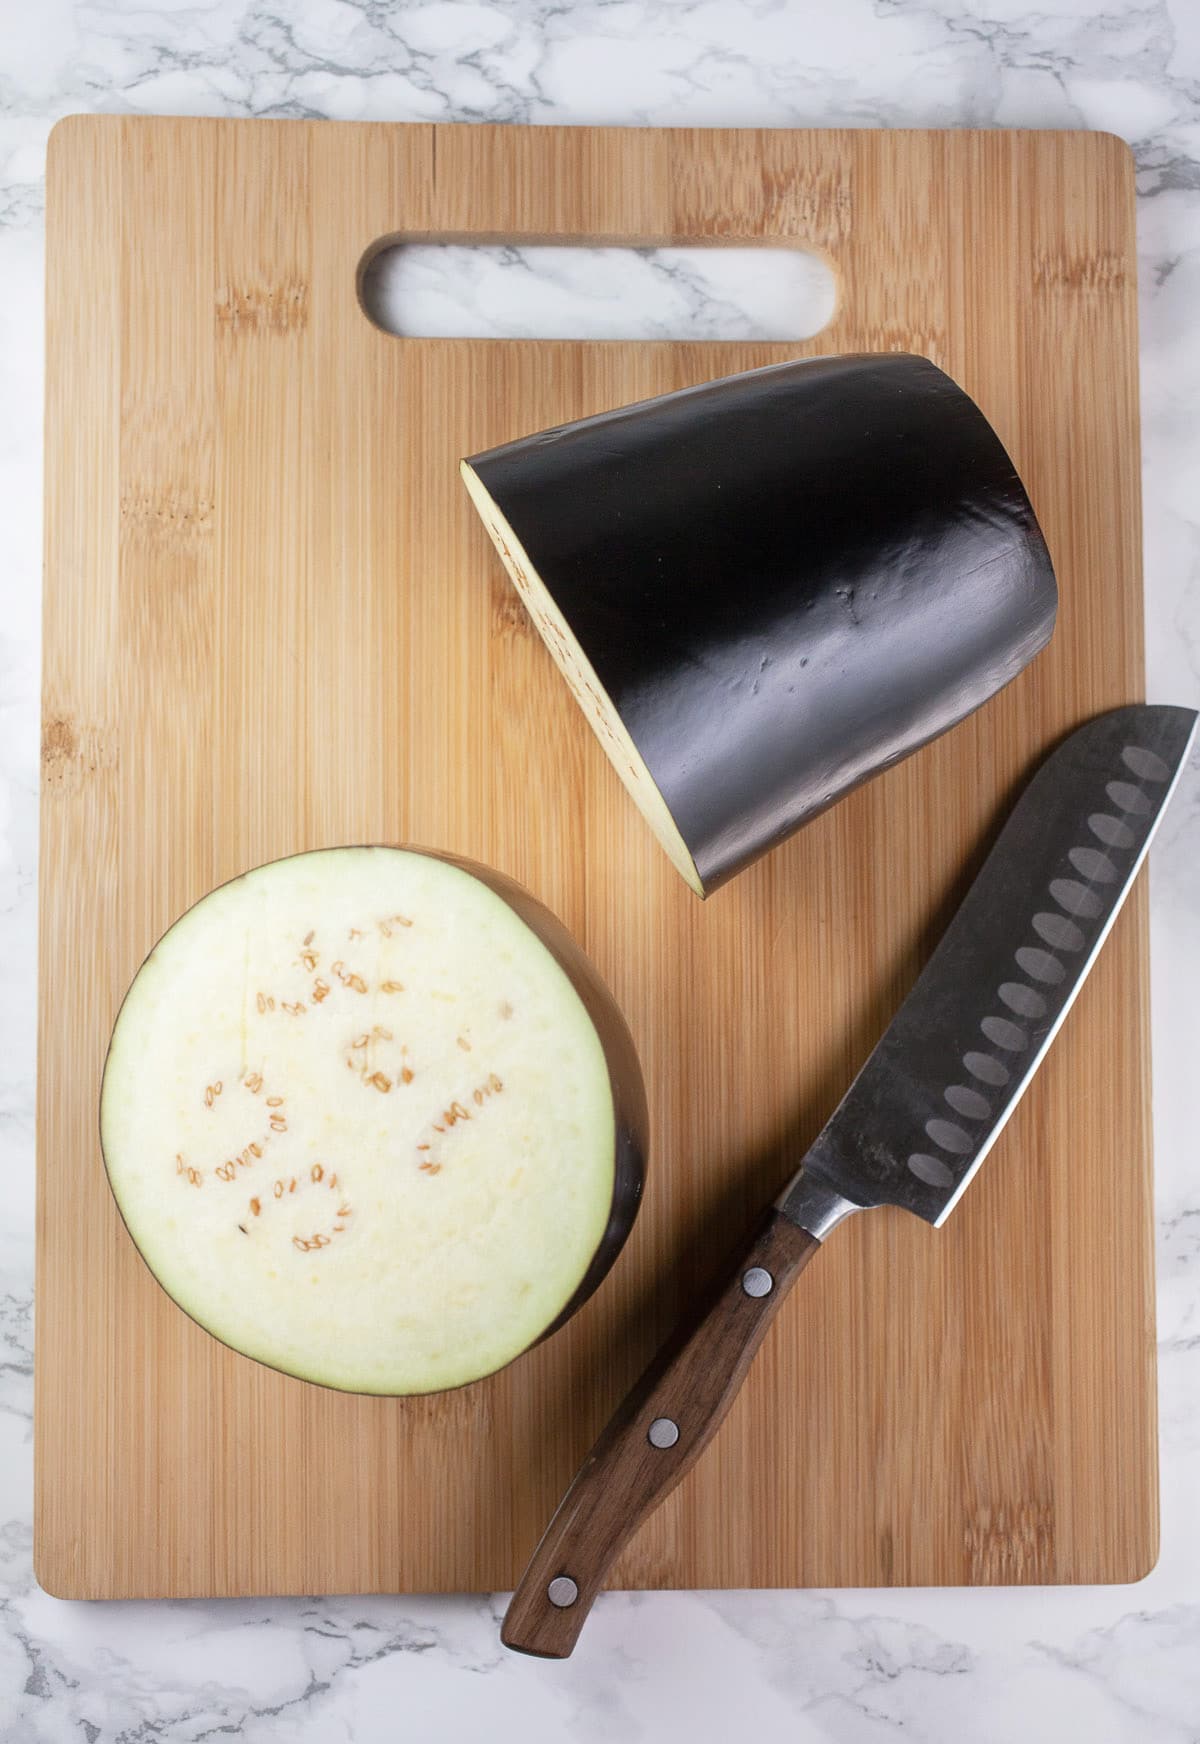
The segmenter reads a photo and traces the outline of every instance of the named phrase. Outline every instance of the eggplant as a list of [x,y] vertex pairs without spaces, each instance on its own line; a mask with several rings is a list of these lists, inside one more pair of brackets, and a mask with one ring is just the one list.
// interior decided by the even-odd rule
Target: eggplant
[[177,919],[139,969],[116,1020],[101,1089],[101,1142],[110,1185],[129,1233],[159,1283],[196,1322],[237,1351],[296,1377],[347,1391],[399,1395],[445,1390],[491,1374],[566,1321],[601,1282],[630,1231],[640,1202],[646,1157],[647,1103],[633,1040],[609,991],[561,922],[526,891],[493,870],[444,855],[382,846],[308,852],[262,866],[218,888]]
[[1010,682],[1049,640],[1058,591],[1047,546],[1015,467],[982,412],[954,381],[923,356],[866,353],[791,362],[724,378],[515,440],[461,462],[464,482],[520,594],[621,778],[687,883],[703,897],[852,789],[954,725]]

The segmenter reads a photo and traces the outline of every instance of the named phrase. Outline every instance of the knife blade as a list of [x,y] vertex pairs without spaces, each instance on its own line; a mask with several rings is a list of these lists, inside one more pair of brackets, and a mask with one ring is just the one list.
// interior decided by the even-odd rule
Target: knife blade
[[1054,1038],[1123,904],[1186,759],[1198,716],[1186,708],[1136,706],[1110,711],[1075,732],[1046,760],[1024,790],[967,895],[905,1001],[778,1201],[783,1213],[819,1237],[853,1210],[895,1204],[941,1226],[999,1135]]
[[509,1648],[551,1658],[569,1656],[609,1566],[629,1537],[694,1464],[720,1425],[788,1289],[838,1223],[853,1213],[885,1205],[900,1206],[939,1227],[951,1212],[1025,1091],[1094,962],[1141,865],[1186,760],[1198,719],[1191,709],[1140,705],[1109,711],[1074,732],[1050,755],[1021,795],[961,906],[892,1023],[713,1297],[668,1342],[618,1409],[585,1460],[534,1552],[508,1608],[500,1635]]

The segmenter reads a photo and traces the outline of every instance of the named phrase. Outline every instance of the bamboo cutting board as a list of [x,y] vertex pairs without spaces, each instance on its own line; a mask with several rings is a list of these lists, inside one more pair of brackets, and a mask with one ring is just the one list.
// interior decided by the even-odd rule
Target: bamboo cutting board
[[[54,130],[49,165],[47,500],[42,832],[37,1395],[37,1570],[52,1593],[81,1596],[497,1589],[511,1586],[582,1453],[722,1248],[792,1169],[907,990],[1022,779],[1057,736],[1095,711],[1141,697],[1143,687],[1132,170],[1118,140],[1081,134],[621,131],[73,118]],[[404,840],[474,856],[518,877],[563,917],[595,959],[629,1018],[645,1067],[654,1123],[649,1196],[617,1271],[571,1326],[498,1377],[454,1394],[402,1402],[337,1395],[267,1371],[217,1345],[162,1295],[130,1244],[106,1188],[97,1141],[97,1092],[113,1014],[143,954],[186,905],[247,866],[308,847]],[[703,905],[685,889],[633,809],[512,592],[458,481],[457,458],[538,428],[692,382],[798,355],[871,348],[924,351],[979,399],[1025,476],[1058,566],[1063,600],[1055,642],[1013,686],[964,725],[859,792]],[[852,1220],[783,1312],[714,1448],[627,1550],[614,1579],[628,1587],[1125,1581],[1148,1571],[1157,1539],[1145,888],[1143,881],[1030,1093],[958,1213],[940,1233],[897,1212]],[[358,305],[357,277],[374,247],[394,237],[806,244],[827,253],[839,276],[839,311],[815,341],[793,345],[400,340],[375,330]]]

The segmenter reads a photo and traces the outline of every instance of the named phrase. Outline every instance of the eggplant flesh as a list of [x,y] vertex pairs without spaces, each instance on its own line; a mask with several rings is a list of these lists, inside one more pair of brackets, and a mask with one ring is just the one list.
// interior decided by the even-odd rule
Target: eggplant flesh
[[728,377],[514,441],[462,462],[464,482],[513,580],[621,777],[685,880],[704,896],[846,793],[960,721],[1013,679],[1051,637],[1058,604],[1053,566],[1028,496],[999,438],[969,396],[928,359],[901,353],[807,359]]
[[632,1038],[611,995],[568,931],[538,900],[496,871],[444,855],[383,846],[309,852],[257,868],[205,896],[167,931],[140,969],[117,1017],[101,1090],[101,1141],[111,1187],[130,1235],[159,1283],[193,1319],[233,1349],[292,1375],[342,1390],[397,1395],[443,1390],[490,1374],[562,1324],[600,1283],[628,1235],[641,1198],[647,1131],[645,1092]]

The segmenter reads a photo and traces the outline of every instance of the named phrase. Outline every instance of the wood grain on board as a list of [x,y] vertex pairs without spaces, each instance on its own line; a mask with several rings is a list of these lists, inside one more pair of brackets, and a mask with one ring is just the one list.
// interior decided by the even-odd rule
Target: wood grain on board
[[[583,1453],[693,1291],[797,1161],[902,998],[1022,779],[1059,735],[1091,714],[1143,694],[1132,173],[1120,141],[1086,134],[560,130],[74,117],[50,144],[39,1130],[36,1557],[42,1584],[67,1596],[486,1590],[511,1586]],[[403,1401],[341,1396],[272,1373],[216,1344],[162,1294],[130,1244],[106,1187],[97,1141],[98,1091],[109,1028],[133,972],[166,925],[212,886],[261,861],[308,847],[403,840],[477,857],[519,878],[566,920],[614,989],[641,1049],[653,1114],[651,1175],[642,1216],[615,1273],[570,1327],[493,1379],[450,1395]],[[652,393],[795,356],[872,347],[924,351],[975,395],[1023,471],[1057,563],[1063,602],[1054,643],[1016,683],[962,726],[861,790],[702,905],[684,886],[634,810],[508,584],[457,477],[460,455]],[[631,1587],[1128,1581],[1148,1570],[1157,1540],[1145,882],[1141,884],[1027,1098],[944,1231],[886,1210],[847,1224],[781,1311],[719,1437],[615,1565],[614,1582]],[[371,325],[357,297],[363,261],[387,238],[797,244],[823,250],[839,276],[838,312],[816,339],[791,345],[398,340]]]

